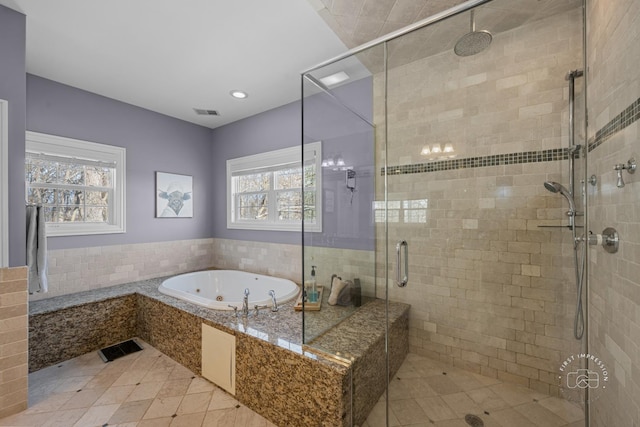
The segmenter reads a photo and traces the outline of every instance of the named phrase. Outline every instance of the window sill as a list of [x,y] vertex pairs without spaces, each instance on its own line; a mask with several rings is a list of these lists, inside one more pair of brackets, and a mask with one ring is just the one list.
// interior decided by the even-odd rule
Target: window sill
[[[269,224],[247,223],[227,223],[227,229],[242,230],[265,231],[283,231],[302,232],[302,224]],[[306,225],[304,229],[305,232],[320,232],[322,231],[320,227],[316,225]]]
[[49,237],[74,236],[83,235],[115,234],[127,232],[124,226],[120,226],[103,224],[82,224],[78,223],[72,224],[67,224],[47,223],[46,228],[48,238]]

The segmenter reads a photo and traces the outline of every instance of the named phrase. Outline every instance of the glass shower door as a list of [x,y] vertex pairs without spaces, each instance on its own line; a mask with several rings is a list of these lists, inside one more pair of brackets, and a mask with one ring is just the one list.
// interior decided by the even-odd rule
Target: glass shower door
[[[567,400],[572,414],[580,415],[585,391],[560,380],[564,361],[584,351],[584,340],[573,337],[577,294],[574,264],[573,218],[578,236],[583,234],[584,135],[578,122],[576,140],[569,139],[568,72],[583,68],[581,2],[567,2],[555,10],[540,2],[495,0],[456,15],[388,41],[386,74],[374,76],[374,84],[386,85],[379,101],[374,101],[374,117],[385,114],[385,144],[377,143],[377,157],[385,152],[388,236],[386,252],[391,254],[389,282],[404,276],[404,262],[393,261],[398,242],[407,241],[409,250],[409,284],[404,288],[389,286],[389,300],[410,303],[410,352],[414,355],[469,372],[507,384],[505,389],[515,385],[540,393],[539,400],[550,398],[562,408]],[[423,399],[454,401],[453,392],[469,392],[463,386],[442,380],[441,375],[426,375],[422,378],[439,393],[416,397],[414,408],[426,417],[433,413]],[[468,34],[473,18],[477,29],[491,32],[491,42],[472,52],[461,52],[456,48]],[[408,397],[391,395],[390,410],[399,426],[412,421],[403,413]],[[569,186],[575,173],[574,209],[561,194],[546,191],[545,181]],[[454,414],[459,418],[473,415],[500,424],[489,409],[477,412],[479,405],[467,394],[467,411]],[[584,117],[584,102],[578,101],[576,117]],[[576,97],[583,93],[583,79],[577,78]],[[574,168],[570,168],[569,156],[574,156]],[[577,216],[567,217],[568,210]]]

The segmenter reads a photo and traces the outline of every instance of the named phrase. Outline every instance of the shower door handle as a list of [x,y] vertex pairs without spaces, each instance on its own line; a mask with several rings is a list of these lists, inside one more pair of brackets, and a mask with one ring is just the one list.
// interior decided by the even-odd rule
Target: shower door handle
[[[397,266],[396,284],[400,287],[404,287],[407,285],[409,277],[408,268],[408,245],[406,241],[402,240],[397,243],[396,247],[397,263],[396,268]],[[401,267],[402,255],[404,255],[404,275],[401,274]]]

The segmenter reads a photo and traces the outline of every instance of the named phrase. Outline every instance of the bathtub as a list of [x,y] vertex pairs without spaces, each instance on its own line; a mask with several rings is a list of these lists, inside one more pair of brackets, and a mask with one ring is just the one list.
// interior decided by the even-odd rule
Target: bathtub
[[249,289],[249,308],[253,309],[255,305],[272,307],[272,300],[267,292],[274,289],[278,304],[290,301],[298,295],[299,287],[290,280],[232,270],[208,270],[178,275],[164,280],[158,288],[161,293],[186,301],[217,310],[233,310],[229,305],[242,309],[245,288]]

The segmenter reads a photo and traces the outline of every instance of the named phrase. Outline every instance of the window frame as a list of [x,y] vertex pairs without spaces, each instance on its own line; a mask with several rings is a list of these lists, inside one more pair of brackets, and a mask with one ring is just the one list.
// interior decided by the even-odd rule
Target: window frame
[[[270,187],[266,192],[272,197],[268,197],[268,203],[270,220],[266,221],[260,220],[236,220],[235,196],[233,185],[233,176],[240,172],[258,172],[268,170],[275,170],[278,166],[297,165],[314,163],[316,173],[316,181],[314,189],[315,195],[315,206],[316,214],[315,223],[304,223],[304,232],[322,232],[322,170],[321,166],[322,154],[322,147],[320,141],[310,143],[304,144],[303,149],[299,146],[292,147],[226,160],[227,224],[227,229],[252,230],[287,231],[301,231],[303,221],[279,221],[271,216],[275,207],[277,193],[291,190],[275,189],[274,179],[270,180]],[[302,203],[304,208],[304,180],[303,178],[301,191]]]
[[[53,135],[27,131],[25,142],[25,153],[39,154],[47,156],[63,157],[72,159],[82,159],[91,161],[115,163],[113,190],[113,197],[109,204],[109,213],[110,223],[72,222],[58,223],[46,222],[47,236],[69,236],[126,233],[126,148]],[[25,198],[28,193],[29,183],[25,180]]]

